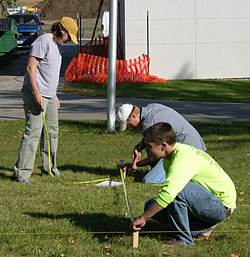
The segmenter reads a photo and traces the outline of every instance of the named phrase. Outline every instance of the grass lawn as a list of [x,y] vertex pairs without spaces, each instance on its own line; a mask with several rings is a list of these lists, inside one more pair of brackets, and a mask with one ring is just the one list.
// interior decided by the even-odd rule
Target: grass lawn
[[[165,83],[117,83],[116,88],[116,97],[135,98],[147,98],[171,100],[205,101],[222,102],[250,102],[250,80],[172,80]],[[90,96],[107,97],[107,83],[84,83],[78,82],[76,83],[67,83],[62,91],[64,93],[82,96]]]
[[[183,247],[169,248],[164,245],[167,239],[167,233],[152,233],[162,229],[157,222],[149,220],[139,237],[139,249],[133,249],[131,233],[128,228],[130,221],[122,187],[95,187],[95,183],[79,184],[73,184],[67,182],[82,182],[110,177],[114,181],[121,181],[120,174],[115,168],[120,159],[131,162],[131,154],[133,147],[141,138],[141,132],[137,130],[128,130],[122,133],[106,134],[106,121],[60,121],[60,127],[58,157],[58,169],[65,174],[65,178],[40,177],[41,160],[38,151],[33,174],[31,178],[32,185],[25,185],[11,181],[14,165],[17,158],[19,145],[24,127],[24,120],[16,121],[0,121],[0,134],[1,140],[0,149],[1,155],[0,170],[1,182],[0,243],[0,256],[78,256],[202,256],[238,256],[245,257],[250,256],[249,244],[250,240],[250,185],[249,178],[250,156],[249,146],[250,140],[250,123],[212,123],[200,122],[192,123],[198,130],[202,136],[208,148],[208,153],[214,157],[234,181],[237,188],[237,208],[232,216],[217,226],[210,239],[196,242],[195,247]],[[126,184],[131,207],[134,218],[142,214],[145,201],[158,195],[159,187],[139,183],[138,179],[147,168],[138,169],[138,174],[126,177]]]

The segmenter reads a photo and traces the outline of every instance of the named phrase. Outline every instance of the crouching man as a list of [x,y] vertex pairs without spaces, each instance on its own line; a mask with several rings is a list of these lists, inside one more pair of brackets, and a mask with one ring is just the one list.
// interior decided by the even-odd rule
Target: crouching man
[[176,142],[174,131],[169,123],[158,123],[148,128],[144,133],[144,137],[146,145],[146,149],[153,159],[163,158],[163,164],[166,174],[166,179],[162,189],[157,197],[146,202],[144,212],[141,216],[133,221],[130,227],[135,231],[140,230],[146,223],[147,219],[152,218],[164,224],[168,231],[174,231],[171,235],[174,238],[166,243],[171,246],[177,244],[190,245],[194,244],[193,237],[198,238],[209,237],[216,224],[226,219],[233,212],[236,207],[236,192],[234,184],[230,178],[213,158],[206,153],[196,148]]

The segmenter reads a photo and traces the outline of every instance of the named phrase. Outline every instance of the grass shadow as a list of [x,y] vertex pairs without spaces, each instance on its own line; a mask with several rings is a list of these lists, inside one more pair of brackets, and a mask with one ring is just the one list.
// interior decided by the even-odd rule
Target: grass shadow
[[[1,180],[13,180],[12,174],[11,176],[9,176],[4,173],[0,173],[0,176]],[[4,168],[0,167],[0,171],[1,169],[6,170],[6,168],[2,169]],[[13,172],[13,170],[12,170],[8,170],[6,171]]]
[[115,176],[119,175],[119,172],[115,169],[109,169],[103,168],[99,166],[95,167],[86,166],[76,165],[75,164],[71,165],[67,165],[58,166],[58,169],[61,171],[69,170],[74,173],[82,172],[86,172],[90,174],[105,175],[105,176],[109,175],[111,176]]
[[[114,216],[110,216],[104,213],[81,214],[77,213],[58,214],[44,213],[37,213],[27,212],[23,214],[36,218],[45,219],[55,220],[53,219],[68,219],[74,226],[79,227],[87,233],[91,233],[101,242],[107,241],[111,237],[117,237],[123,234],[128,234],[128,235],[132,233],[129,228],[130,222],[130,218],[123,218]],[[149,231],[149,233],[141,233],[140,236],[147,236],[152,231],[152,237],[159,237],[159,234],[161,234],[160,236],[164,241],[166,237],[169,237],[168,233],[165,232],[160,223],[152,220],[149,220],[145,226],[142,231]],[[157,231],[158,233],[153,233]]]

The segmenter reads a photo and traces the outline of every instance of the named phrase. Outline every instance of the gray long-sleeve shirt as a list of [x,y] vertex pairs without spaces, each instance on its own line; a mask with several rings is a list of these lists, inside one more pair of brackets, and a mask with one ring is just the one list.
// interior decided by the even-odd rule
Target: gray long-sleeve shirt
[[[199,133],[188,121],[172,108],[163,105],[161,104],[153,103],[141,108],[141,123],[143,132],[151,126],[161,122],[169,123],[172,127],[175,133],[177,142],[193,146],[206,152],[206,147]],[[141,150],[145,147],[137,145],[140,149],[137,150]]]

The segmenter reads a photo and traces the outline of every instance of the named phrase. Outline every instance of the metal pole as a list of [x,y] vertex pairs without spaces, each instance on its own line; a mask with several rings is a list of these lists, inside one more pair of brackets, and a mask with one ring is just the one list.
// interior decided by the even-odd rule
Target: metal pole
[[80,51],[81,49],[81,45],[82,41],[81,43],[82,31],[82,13],[80,13],[80,22],[79,20],[80,24],[80,41],[79,39],[80,43]]
[[[77,25],[79,29],[79,13],[77,13]],[[79,31],[78,29],[77,35],[77,39],[79,42]],[[77,46],[77,53],[79,53],[79,43]]]
[[116,74],[117,42],[117,28],[118,0],[109,0],[110,14],[109,38],[108,59],[109,59],[108,64],[108,90],[107,94],[108,100],[107,126],[107,130],[110,134],[110,132],[115,132],[115,117],[116,85]]
[[91,41],[92,42],[94,38],[95,34],[99,19],[100,15],[104,0],[100,0],[99,7],[98,8],[98,12],[97,19],[96,20],[94,29],[92,34]]

